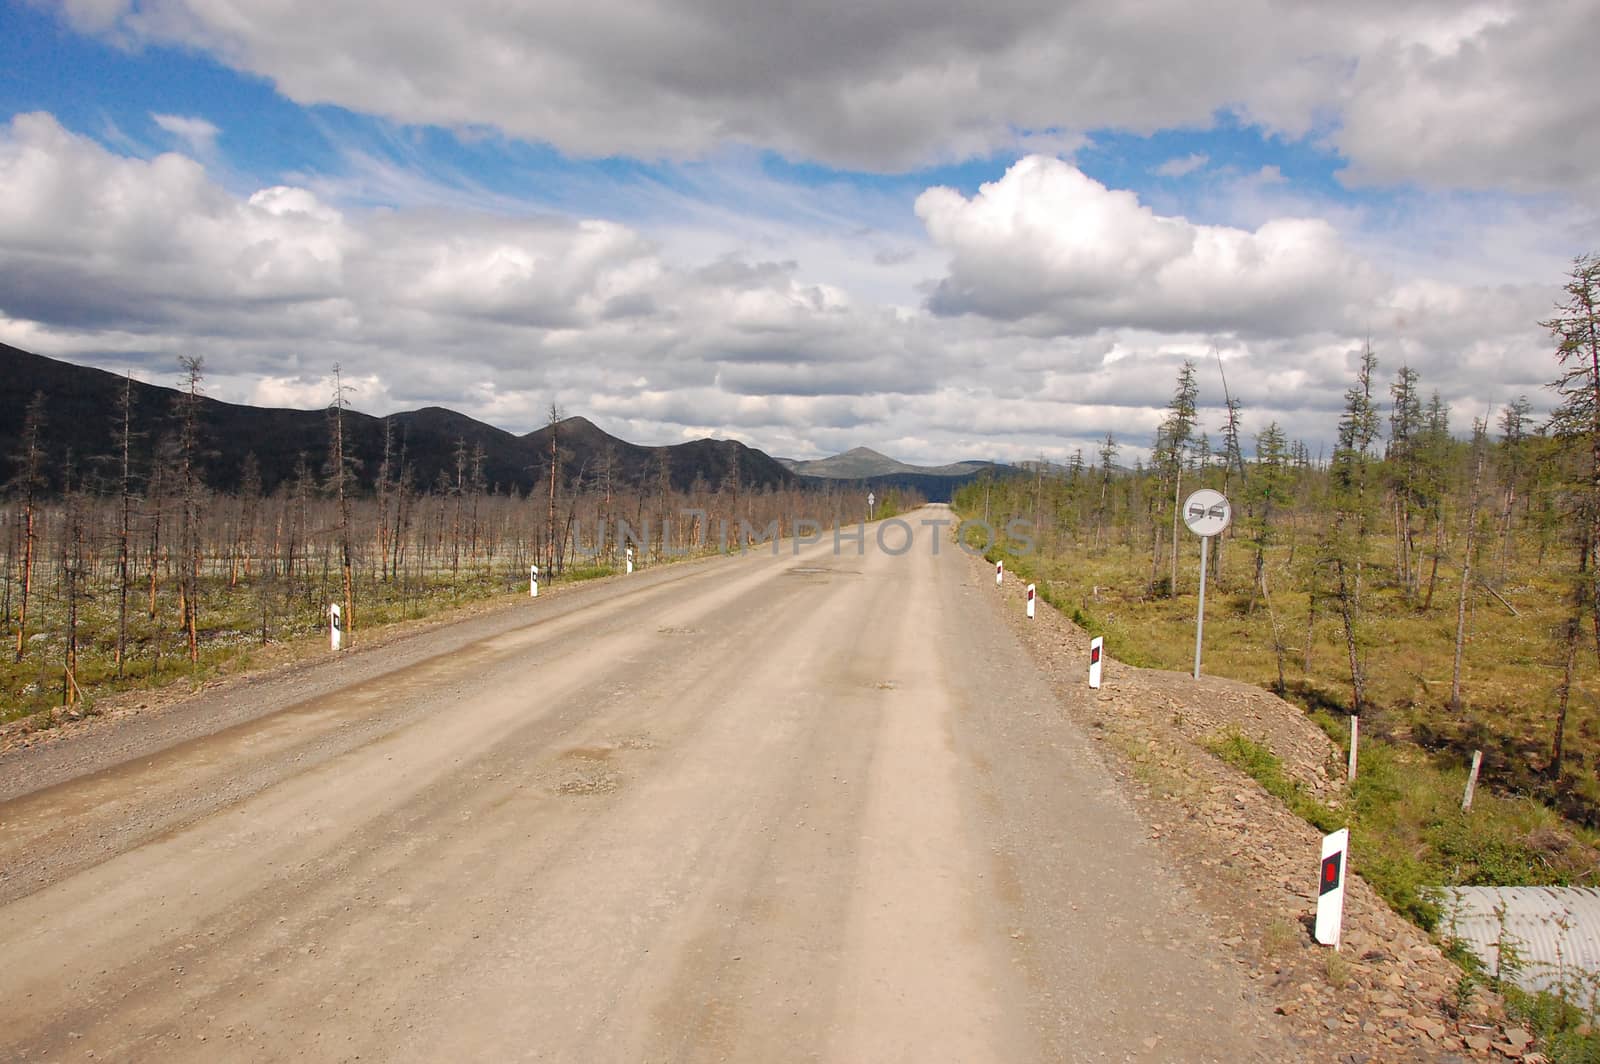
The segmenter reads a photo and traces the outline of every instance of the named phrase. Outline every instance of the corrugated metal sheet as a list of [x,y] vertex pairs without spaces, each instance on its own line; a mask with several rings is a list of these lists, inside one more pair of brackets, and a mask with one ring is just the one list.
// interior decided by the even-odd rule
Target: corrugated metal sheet
[[[1462,940],[1484,963],[1489,973],[1496,973],[1527,990],[1553,990],[1565,985],[1569,996],[1591,1008],[1600,1003],[1600,889],[1541,887],[1456,887],[1443,889],[1444,901],[1439,931],[1444,937]],[[1501,971],[1500,944],[1504,941],[1516,952],[1517,971]]]

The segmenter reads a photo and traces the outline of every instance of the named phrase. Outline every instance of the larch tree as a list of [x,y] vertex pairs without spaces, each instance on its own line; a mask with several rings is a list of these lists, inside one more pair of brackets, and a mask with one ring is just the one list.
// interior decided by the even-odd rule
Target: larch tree
[[1369,476],[1370,450],[1378,435],[1379,418],[1372,400],[1372,383],[1377,361],[1369,343],[1362,351],[1355,383],[1347,390],[1330,475],[1334,511],[1331,523],[1324,535],[1320,563],[1332,572],[1334,593],[1338,603],[1344,632],[1352,687],[1352,713],[1359,715],[1366,701],[1366,681],[1361,641],[1363,569],[1370,524]]
[[1178,587],[1178,526],[1181,515],[1183,473],[1189,457],[1197,415],[1198,388],[1194,363],[1187,359],[1180,370],[1176,387],[1158,438],[1159,463],[1162,470],[1171,480],[1172,488],[1170,575],[1169,593],[1175,595]]
[[1103,548],[1104,527],[1108,513],[1108,506],[1113,467],[1120,448],[1110,431],[1098,447],[1099,465],[1099,494],[1096,510],[1096,548]]
[[1386,467],[1388,471],[1393,505],[1394,521],[1396,581],[1408,601],[1414,596],[1417,588],[1417,575],[1413,561],[1414,524],[1421,491],[1420,484],[1419,452],[1424,421],[1418,385],[1418,374],[1408,366],[1401,365],[1390,388],[1391,399],[1390,430]]
[[1557,342],[1556,357],[1562,372],[1551,385],[1561,398],[1548,427],[1571,452],[1579,470],[1571,510],[1578,556],[1570,599],[1572,612],[1563,632],[1565,666],[1552,745],[1551,774],[1559,777],[1564,753],[1567,712],[1572,692],[1579,633],[1586,612],[1597,636],[1596,651],[1600,655],[1600,256],[1590,254],[1576,258],[1555,316],[1540,323]]
[[1557,315],[1540,323],[1556,339],[1561,375],[1550,385],[1562,398],[1551,419],[1552,429],[1580,453],[1583,479],[1580,489],[1586,503],[1578,509],[1588,526],[1586,566],[1590,585],[1587,595],[1600,654],[1600,256],[1588,255],[1577,258],[1565,287],[1566,299],[1557,305]]

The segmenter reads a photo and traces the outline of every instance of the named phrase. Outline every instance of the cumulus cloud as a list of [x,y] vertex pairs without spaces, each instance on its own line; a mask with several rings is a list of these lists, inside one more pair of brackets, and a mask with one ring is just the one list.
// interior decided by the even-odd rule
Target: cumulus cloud
[[[551,400],[641,443],[730,434],[775,453],[809,457],[871,443],[909,460],[1065,458],[1112,430],[1135,454],[1148,443],[1181,361],[1220,354],[1252,430],[1275,416],[1309,439],[1325,438],[1368,330],[1388,371],[1404,359],[1464,410],[1536,391],[1549,346],[1533,323],[1549,309],[1554,289],[1465,284],[1427,276],[1388,279],[1348,247],[1329,224],[1283,216],[1248,229],[1200,225],[1152,211],[1131,193],[1104,187],[1060,160],[1032,156],[972,197],[933,188],[916,201],[932,247],[915,260],[942,272],[927,309],[867,297],[807,263],[727,251],[694,259],[665,253],[658,236],[612,220],[420,207],[358,211],[291,183],[234,195],[186,155],[121,156],[37,113],[0,125],[0,341],[171,383],[177,354],[204,354],[213,395],[237,401],[320,404],[334,362],[358,385],[357,406],[373,412],[445,404],[518,432],[536,427]],[[841,238],[871,273],[876,247]],[[1202,402],[1221,404],[1205,369]]]
[[1033,330],[1085,334],[1108,326],[1279,335],[1346,329],[1384,288],[1384,278],[1346,248],[1331,224],[1317,218],[1279,218],[1248,231],[1159,215],[1127,191],[1109,189],[1061,160],[1035,156],[1018,161],[999,181],[986,184],[970,199],[949,188],[932,188],[917,198],[916,209],[935,243],[950,253],[949,272],[931,297],[930,308],[941,315],[975,314],[1016,323]]
[[498,0],[330,6],[313,0],[248,5],[212,0],[65,0],[63,11],[78,28],[132,44],[151,42],[203,49],[236,68],[271,79],[286,96],[303,103],[329,103],[406,122],[493,127],[583,155],[685,156],[734,141],[845,166],[891,171],[949,158],[1076,143],[1083,131],[1112,127],[1136,132],[1206,124],[1225,109],[1291,137],[1330,131],[1361,180],[1415,180],[1455,185],[1593,189],[1600,156],[1600,80],[1583,77],[1600,15],[1594,4],[1506,7],[1435,0],[1403,5],[1367,0],[1335,5],[1198,5],[1172,0],[1138,5],[1020,0],[998,5],[952,5],[920,0],[826,0],[801,6],[726,0],[601,0],[581,5],[507,5]]

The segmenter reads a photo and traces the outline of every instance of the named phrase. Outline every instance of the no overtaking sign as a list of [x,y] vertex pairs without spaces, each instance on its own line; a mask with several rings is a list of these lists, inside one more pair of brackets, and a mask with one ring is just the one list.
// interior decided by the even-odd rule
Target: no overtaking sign
[[1231,505],[1222,493],[1212,489],[1200,489],[1188,496],[1183,505],[1183,519],[1190,532],[1203,537],[1215,536],[1226,530],[1231,522]]

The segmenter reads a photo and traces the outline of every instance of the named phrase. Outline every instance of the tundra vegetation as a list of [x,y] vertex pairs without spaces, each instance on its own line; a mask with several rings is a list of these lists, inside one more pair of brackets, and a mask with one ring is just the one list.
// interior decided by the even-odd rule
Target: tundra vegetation
[[[1450,409],[1414,368],[1401,364],[1385,370],[1381,353],[1368,343],[1356,354],[1330,454],[1323,455],[1278,422],[1252,425],[1222,376],[1209,408],[1203,401],[1200,366],[1185,362],[1147,458],[1119,465],[1122,443],[1108,435],[1087,458],[1080,450],[1064,467],[977,481],[956,492],[956,510],[1002,527],[1014,516],[1035,522],[1031,553],[1001,538],[992,554],[1038,584],[1040,596],[1107,641],[1107,652],[1133,665],[1187,671],[1192,668],[1201,540],[1184,530],[1178,508],[1192,489],[1215,487],[1233,503],[1233,524],[1209,548],[1204,672],[1263,685],[1302,706],[1342,748],[1348,743],[1350,716],[1361,716],[1360,775],[1339,800],[1324,805],[1300,789],[1261,741],[1237,731],[1213,736],[1211,750],[1253,776],[1321,830],[1353,827],[1352,863],[1396,909],[1431,930],[1441,918],[1434,888],[1443,885],[1600,885],[1600,640],[1600,258],[1579,257],[1551,318],[1553,412],[1538,419],[1531,398],[1519,395],[1470,425],[1452,425]],[[1483,751],[1482,785],[1470,813],[1459,808],[1473,751]],[[1594,1021],[1530,999],[1529,1009]]]
[[[499,491],[486,481],[482,449],[458,444],[452,467],[433,484],[417,484],[401,440],[387,434],[377,467],[363,470],[347,446],[348,389],[337,367],[331,376],[327,447],[321,456],[303,456],[291,480],[266,494],[253,455],[218,479],[207,475],[214,456],[195,413],[205,385],[202,360],[184,359],[170,416],[154,424],[136,422],[130,381],[117,411],[112,455],[79,455],[52,445],[49,394],[37,394],[28,405],[12,480],[0,502],[0,634],[0,723],[26,718],[26,727],[49,728],[66,715],[92,714],[97,696],[179,680],[195,683],[290,648],[325,646],[329,605],[341,604],[345,646],[384,626],[495,596],[528,593],[529,567],[539,565],[542,585],[611,575],[624,569],[623,522],[633,534],[641,567],[720,551],[762,550],[806,520],[826,529],[861,519],[865,489],[846,483],[832,490],[749,488],[735,465],[718,483],[676,482],[664,447],[645,476],[621,477],[609,449],[592,462],[578,462],[561,446],[561,411],[550,409],[551,444],[530,492]],[[909,492],[879,490],[879,517],[917,504]],[[239,486],[226,492],[207,487],[218,480]]]

